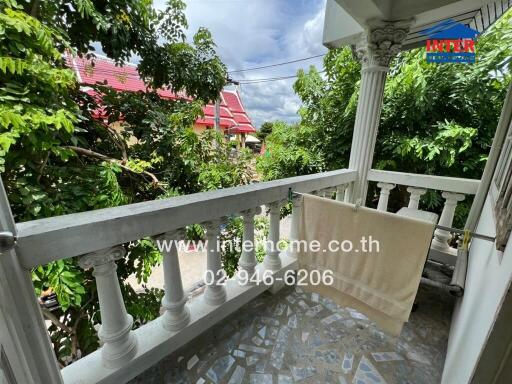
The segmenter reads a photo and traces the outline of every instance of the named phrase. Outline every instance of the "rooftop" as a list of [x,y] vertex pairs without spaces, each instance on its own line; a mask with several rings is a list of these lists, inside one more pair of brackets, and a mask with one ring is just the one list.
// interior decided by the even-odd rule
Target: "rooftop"
[[[113,60],[99,56],[92,60],[78,57],[68,58],[68,65],[75,70],[81,84],[86,85],[94,85],[98,83],[105,83],[112,88],[118,91],[144,92],[148,89],[140,77],[134,64],[128,63],[121,67],[116,65]],[[255,133],[256,131],[248,114],[243,105],[239,92],[236,90],[223,90],[221,94],[220,111],[220,127],[230,133]],[[212,104],[207,104],[203,109],[204,116],[197,119],[195,124],[213,127],[215,123],[215,106]],[[187,95],[180,93],[177,94],[168,89],[159,89],[157,91],[160,96],[167,99],[188,98]]]

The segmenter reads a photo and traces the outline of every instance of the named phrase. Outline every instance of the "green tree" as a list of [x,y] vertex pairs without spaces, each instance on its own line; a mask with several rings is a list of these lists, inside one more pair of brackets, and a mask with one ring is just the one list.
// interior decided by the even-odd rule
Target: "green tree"
[[[508,12],[486,33],[479,37],[477,45],[477,63],[473,65],[455,64],[428,64],[425,59],[425,50],[421,48],[401,53],[394,61],[389,72],[385,89],[384,101],[374,157],[373,168],[415,173],[472,178],[480,178],[496,127],[502,105],[511,76],[508,63],[512,52],[512,12]],[[301,71],[293,88],[302,101],[300,128],[288,129],[288,135],[270,135],[267,139],[267,147],[270,151],[269,157],[258,158],[258,168],[266,180],[299,174],[315,172],[319,169],[329,170],[347,167],[348,163],[360,81],[360,65],[353,57],[349,47],[329,51],[324,60],[325,77],[312,67],[308,73]],[[436,194],[428,193],[422,201],[431,208],[438,208],[442,200]],[[399,188],[394,193],[402,200],[396,204],[402,206],[407,193]],[[458,219],[468,207],[461,203],[458,213]],[[269,158],[288,160],[270,165]],[[316,155],[311,157],[297,156],[303,151]],[[312,137],[306,138],[302,135],[306,129]],[[368,199],[375,199],[371,192]]]
[[[215,52],[214,44],[208,31],[201,29],[194,37],[192,44],[186,43],[184,31],[187,27],[182,0],[172,0],[165,11],[157,13],[146,0],[115,1],[74,0],[53,2],[0,0],[0,170],[17,222],[113,206],[246,183],[250,178],[247,155],[232,158],[228,145],[212,132],[200,138],[192,132],[192,125],[205,102],[215,99],[225,82],[225,68]],[[51,289],[57,294],[60,307],[55,313],[44,310],[45,317],[53,322],[49,331],[58,360],[64,365],[97,349],[98,341],[94,327],[100,320],[95,281],[90,271],[82,271],[73,258],[37,267],[32,274],[37,293]],[[102,85],[95,86],[92,93],[82,92],[73,72],[65,67],[64,54],[71,52],[88,56],[91,43],[99,40],[103,51],[121,64],[134,53],[142,57],[138,68],[148,87],[147,92],[117,93]],[[153,266],[161,262],[161,255],[148,239],[124,245],[128,256],[118,262],[118,274],[126,305],[138,326],[158,316],[162,291],[146,289],[136,293],[124,280],[133,273],[140,282],[146,282]],[[195,99],[163,100],[152,90],[161,86],[184,93]],[[111,123],[121,121],[119,130]],[[101,119],[93,118],[101,113]]]
[[257,136],[260,140],[265,141],[266,137],[270,134],[272,133],[273,125],[273,123],[271,122],[264,122],[261,126],[259,130],[257,132]]

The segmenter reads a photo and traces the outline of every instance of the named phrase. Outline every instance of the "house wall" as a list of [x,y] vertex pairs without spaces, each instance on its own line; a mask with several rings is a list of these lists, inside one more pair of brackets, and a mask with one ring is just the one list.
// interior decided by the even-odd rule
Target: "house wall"
[[198,124],[194,124],[193,129],[194,133],[199,134],[205,131],[208,128],[204,125]]
[[[500,254],[493,243],[475,238],[472,242],[469,256],[466,286],[463,298],[459,301],[454,313],[443,377],[442,384],[463,384],[470,383],[477,362],[486,342],[511,281],[512,275],[512,245],[510,240],[504,253]],[[495,236],[495,221],[491,206],[491,199],[488,195],[476,232],[478,233]]]

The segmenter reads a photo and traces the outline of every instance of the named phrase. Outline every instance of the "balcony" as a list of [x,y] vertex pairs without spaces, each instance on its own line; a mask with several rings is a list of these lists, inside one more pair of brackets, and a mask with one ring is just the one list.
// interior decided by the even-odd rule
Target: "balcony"
[[[26,270],[60,259],[79,257],[83,268],[94,268],[102,320],[99,337],[103,345],[99,350],[80,359],[61,370],[64,383],[152,382],[162,376],[164,382],[224,382],[228,375],[235,375],[231,382],[243,382],[238,377],[245,377],[255,383],[271,383],[271,376],[280,382],[294,382],[324,374],[326,382],[361,377],[368,365],[383,382],[392,382],[402,377],[416,377],[418,382],[435,383],[440,380],[454,298],[434,284],[422,286],[417,299],[418,307],[398,340],[389,337],[363,315],[349,308],[342,308],[325,298],[294,288],[267,285],[264,281],[251,285],[241,285],[234,279],[228,280],[226,286],[207,286],[203,293],[190,299],[183,289],[176,250],[164,253],[165,295],[162,302],[163,315],[159,318],[132,331],[132,318],[126,311],[116,275],[115,260],[124,256],[122,244],[144,238],[181,240],[184,236],[180,229],[190,224],[201,223],[206,226],[208,241],[215,242],[225,217],[240,215],[244,218],[244,239],[254,239],[254,216],[262,205],[269,207],[270,239],[279,240],[279,210],[292,192],[311,193],[329,198],[343,199],[345,190],[357,179],[357,172],[350,170],[335,171],[256,184],[22,223],[14,226],[17,233],[16,256]],[[442,191],[444,195],[458,193],[474,194],[479,181],[378,171],[371,171],[369,180],[378,181],[381,189],[379,209],[385,210],[388,192],[393,185],[408,185],[411,192],[409,208],[417,208],[418,197],[426,187]],[[268,252],[264,262],[256,265],[255,255],[242,254],[239,264],[241,269],[271,272],[274,277],[282,277],[286,272],[297,268],[297,260],[292,251],[278,254]],[[207,249],[207,269],[215,273],[222,268],[219,251]],[[289,239],[296,238],[300,201],[293,198],[292,224]],[[448,197],[441,219],[449,227],[453,218],[453,205]],[[40,313],[33,315],[40,321],[38,327],[31,326],[31,331],[41,339],[47,338]],[[343,359],[351,361],[352,369],[340,369]],[[56,375],[51,364],[46,372],[40,369],[41,375]],[[31,281],[24,281],[25,289],[33,292]],[[33,300],[23,304],[29,308],[35,304]],[[450,287],[450,275],[444,286]]]

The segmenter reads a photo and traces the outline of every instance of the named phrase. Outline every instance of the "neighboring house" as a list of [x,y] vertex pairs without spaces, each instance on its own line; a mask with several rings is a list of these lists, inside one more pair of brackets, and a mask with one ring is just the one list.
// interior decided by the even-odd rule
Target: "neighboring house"
[[[84,58],[69,58],[68,63],[76,72],[79,82],[85,86],[106,82],[107,85],[118,91],[146,91],[146,86],[140,77],[134,64],[128,63],[122,67],[116,66],[114,61],[104,57],[99,56],[94,59],[94,66],[91,61]],[[235,90],[223,90],[221,94],[220,113],[220,128],[225,135],[235,135],[244,146],[246,135],[254,134],[256,131],[244,107],[239,93]],[[204,116],[197,118],[193,128],[196,133],[200,133],[215,126],[215,106],[211,103],[203,107]],[[172,99],[183,98],[188,98],[183,94],[177,94],[169,90],[161,89],[157,91],[162,98]]]

